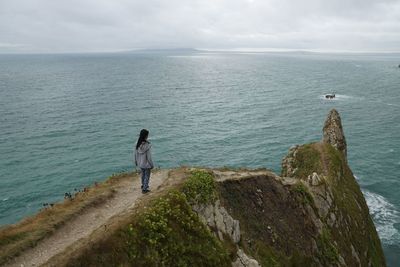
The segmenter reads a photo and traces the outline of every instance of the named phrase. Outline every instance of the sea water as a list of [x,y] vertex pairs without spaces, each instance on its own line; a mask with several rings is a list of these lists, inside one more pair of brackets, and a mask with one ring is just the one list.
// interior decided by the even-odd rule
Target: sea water
[[[291,146],[320,140],[324,121],[329,110],[335,108],[340,112],[348,145],[349,163],[363,191],[382,242],[389,267],[400,263],[400,173],[400,55],[357,55],[290,53],[173,53],[36,55],[0,55],[0,225],[10,224],[38,211],[43,204],[62,200],[64,194],[102,180],[113,173],[133,170],[132,149],[141,128],[149,128],[155,166],[165,168],[186,165],[205,166],[266,167],[280,173],[280,162]],[[323,94],[335,92],[335,100],[326,100]]]

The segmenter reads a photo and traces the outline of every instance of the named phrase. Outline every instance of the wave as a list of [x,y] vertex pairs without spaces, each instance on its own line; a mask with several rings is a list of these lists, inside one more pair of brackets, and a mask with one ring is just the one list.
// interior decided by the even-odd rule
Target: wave
[[400,221],[400,213],[393,204],[392,204],[382,196],[363,189],[363,193],[367,203],[371,215],[375,224],[378,233],[380,238],[383,243],[392,245],[394,244],[398,244],[400,240],[400,233],[398,229],[398,224]]

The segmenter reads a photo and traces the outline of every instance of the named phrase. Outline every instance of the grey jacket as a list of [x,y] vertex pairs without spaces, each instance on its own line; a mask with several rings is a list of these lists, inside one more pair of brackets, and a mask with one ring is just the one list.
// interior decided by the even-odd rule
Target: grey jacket
[[135,156],[135,165],[140,168],[154,168],[154,166],[151,155],[151,145],[150,143],[146,141],[147,142],[142,142],[138,149],[135,148],[135,152],[134,150]]

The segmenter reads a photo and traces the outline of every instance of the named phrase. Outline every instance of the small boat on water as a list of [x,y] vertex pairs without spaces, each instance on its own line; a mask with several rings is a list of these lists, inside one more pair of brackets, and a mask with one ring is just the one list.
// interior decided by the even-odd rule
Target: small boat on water
[[327,94],[325,95],[325,99],[334,99],[336,97],[335,93],[331,94]]

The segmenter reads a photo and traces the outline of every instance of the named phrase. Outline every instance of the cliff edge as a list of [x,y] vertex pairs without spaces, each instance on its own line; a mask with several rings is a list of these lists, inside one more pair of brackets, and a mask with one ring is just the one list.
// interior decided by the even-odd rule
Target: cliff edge
[[[106,227],[101,226],[81,237],[47,259],[41,264],[49,266],[239,266],[385,266],[385,260],[379,239],[361,191],[347,163],[347,148],[339,113],[333,109],[329,114],[323,129],[323,138],[321,142],[292,147],[282,162],[282,172],[280,176],[267,169],[238,169],[180,168],[162,171],[156,190],[132,203],[127,208],[107,219]],[[118,198],[118,189],[114,193],[109,199]],[[6,264],[17,263],[15,259],[11,257]],[[47,237],[37,241],[39,245],[46,241]],[[125,177],[121,180],[126,184],[129,178]],[[9,244],[13,244],[12,237],[8,237]],[[30,266],[29,262],[24,262],[24,266]],[[106,199],[105,206],[109,204]]]

